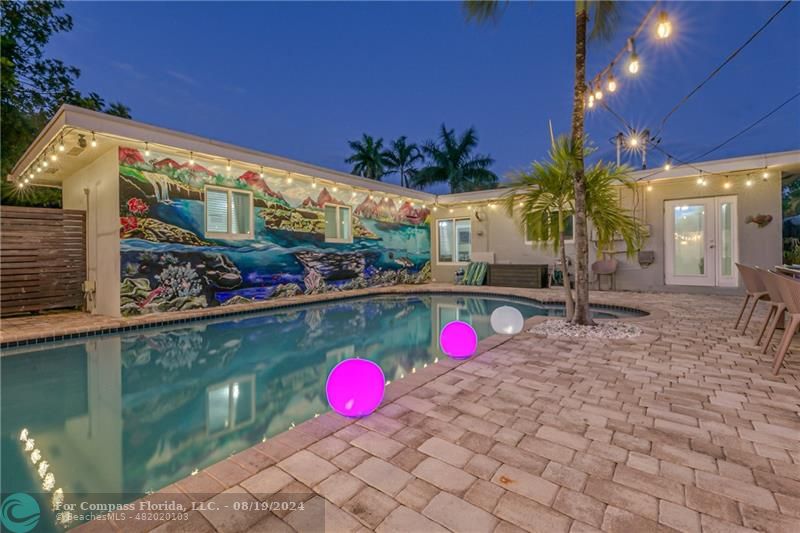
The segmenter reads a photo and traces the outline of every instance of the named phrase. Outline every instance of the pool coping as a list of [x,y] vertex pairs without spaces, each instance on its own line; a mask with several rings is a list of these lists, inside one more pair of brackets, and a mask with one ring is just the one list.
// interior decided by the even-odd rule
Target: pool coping
[[[241,316],[271,310],[286,309],[311,304],[355,299],[375,295],[422,294],[458,294],[466,296],[497,296],[530,301],[545,305],[564,304],[563,299],[549,294],[560,289],[521,289],[506,287],[482,286],[467,286],[429,283],[425,284],[400,285],[353,290],[345,292],[333,292],[311,295],[301,295],[283,298],[208,308],[126,317],[102,317],[103,325],[90,324],[54,331],[13,334],[3,333],[3,339],[0,343],[0,350],[11,348],[125,332],[170,325],[190,323],[215,318]],[[629,312],[643,312],[647,315],[624,317],[625,321],[636,321],[661,317],[661,311],[656,308],[632,307],[599,301],[590,298],[590,304],[596,308]],[[543,291],[547,294],[519,294],[523,292]],[[0,321],[0,326],[9,321],[14,321],[13,317]],[[96,316],[86,313],[86,319]]]

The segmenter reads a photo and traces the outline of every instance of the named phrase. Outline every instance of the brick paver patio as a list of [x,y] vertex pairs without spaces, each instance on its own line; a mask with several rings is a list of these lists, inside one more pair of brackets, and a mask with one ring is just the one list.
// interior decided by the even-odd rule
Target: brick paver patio
[[[371,416],[352,422],[329,412],[158,492],[149,499],[255,501],[280,495],[303,494],[306,511],[247,512],[228,509],[190,511],[188,520],[165,522],[94,521],[85,529],[180,531],[264,531],[321,530],[321,522],[310,520],[309,508],[324,512],[326,531],[492,532],[544,531],[548,533],[597,531],[636,532],[676,530],[689,532],[800,531],[800,353],[795,349],[778,377],[771,374],[771,356],[762,355],[751,345],[764,314],[757,314],[746,336],[731,329],[741,299],[732,297],[672,294],[593,293],[597,301],[662,311],[661,315],[640,321],[649,335],[639,342],[539,338],[525,332],[512,338],[493,337],[481,343],[481,353],[463,364],[445,360],[389,385],[383,406]],[[515,294],[558,299],[559,292],[513,289]]]

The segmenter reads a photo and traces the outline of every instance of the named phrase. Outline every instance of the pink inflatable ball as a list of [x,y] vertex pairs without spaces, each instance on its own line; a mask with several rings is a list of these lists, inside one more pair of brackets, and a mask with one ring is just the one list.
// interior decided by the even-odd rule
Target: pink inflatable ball
[[478,340],[477,334],[469,323],[458,321],[454,321],[445,325],[441,332],[439,341],[442,352],[452,358],[459,359],[467,358],[474,354],[477,348]]
[[350,417],[362,417],[371,414],[380,404],[383,398],[385,386],[385,378],[380,366],[370,360],[355,358],[340,361],[331,371],[326,382],[326,392],[328,403],[334,411],[343,416]]

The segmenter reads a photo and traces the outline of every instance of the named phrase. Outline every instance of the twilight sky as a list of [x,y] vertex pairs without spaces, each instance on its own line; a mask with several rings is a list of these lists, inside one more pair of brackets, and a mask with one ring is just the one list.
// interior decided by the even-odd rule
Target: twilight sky
[[[432,138],[442,122],[460,131],[473,124],[480,135],[479,150],[496,158],[495,172],[504,175],[545,157],[549,144],[547,121],[552,120],[556,134],[569,132],[574,60],[574,15],[572,2],[511,3],[498,23],[481,26],[466,22],[459,3],[189,3],[69,2],[65,8],[74,18],[74,31],[54,37],[47,52],[81,69],[80,88],[129,105],[137,120],[346,171],[347,141],[366,132],[389,139],[402,135],[419,142]],[[673,16],[674,37],[666,44],[655,40],[650,26],[636,43],[643,66],[637,79],[618,76],[620,88],[607,102],[634,127],[656,129],[663,116],[781,6],[775,2],[668,2],[665,7]],[[800,90],[800,2],[794,3],[669,120],[662,134],[662,147],[686,161],[725,140]],[[712,154],[708,159],[800,148],[800,101],[799,97],[761,125]],[[652,3],[624,3],[616,39],[590,43],[588,76],[606,66]],[[615,157],[609,140],[622,125],[604,109],[587,115],[587,131],[605,158]],[[664,164],[662,154],[650,153],[650,166]]]

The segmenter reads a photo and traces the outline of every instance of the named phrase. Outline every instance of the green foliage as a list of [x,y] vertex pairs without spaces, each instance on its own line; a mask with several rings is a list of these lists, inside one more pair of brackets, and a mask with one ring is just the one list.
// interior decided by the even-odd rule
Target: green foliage
[[383,138],[374,139],[371,135],[363,134],[361,140],[357,141],[348,141],[348,144],[353,154],[344,161],[353,165],[351,173],[360,176],[375,180],[380,180],[386,173],[385,167],[387,163],[386,157],[383,148]]
[[453,129],[448,129],[442,123],[438,142],[430,141],[423,146],[422,150],[426,157],[426,166],[419,170],[412,178],[413,185],[417,187],[423,187],[439,183],[447,183],[452,193],[496,188],[498,181],[498,176],[488,168],[495,162],[491,157],[473,153],[478,141],[476,130],[472,127],[466,130],[459,138]]
[[[511,216],[516,214],[521,231],[526,232],[536,241],[551,244],[555,252],[559,250],[559,237],[566,227],[567,219],[574,214],[574,197],[573,176],[580,158],[579,152],[568,137],[560,136],[551,148],[548,162],[534,162],[530,171],[518,174],[504,200],[506,209]],[[617,195],[617,186],[633,187],[629,168],[600,161],[585,170],[587,189],[587,217],[593,224],[597,237],[598,253],[611,249],[616,238],[623,238],[629,256],[638,251],[643,228],[628,210],[620,206]],[[591,151],[584,147],[584,153]]]
[[404,187],[409,187],[409,180],[413,178],[417,171],[416,164],[424,159],[422,152],[416,144],[407,142],[407,136],[402,136],[391,143],[390,148],[385,151],[383,155],[386,168],[386,174],[398,173],[400,177],[400,185]]
[[81,72],[75,67],[66,65],[58,59],[44,57],[44,49],[53,34],[71,30],[73,26],[72,17],[62,12],[65,3],[61,1],[18,1],[4,0],[0,5],[0,22],[2,29],[0,45],[0,113],[1,117],[0,175],[6,176],[14,164],[44,125],[62,104],[72,104],[130,119],[130,109],[119,103],[107,104],[100,96],[94,93],[83,95],[74,86]]
[[36,186],[27,186],[23,188],[19,188],[13,183],[6,180],[0,180],[0,193],[3,205],[25,207],[41,207],[58,208],[62,207],[62,199],[61,190],[56,188]]
[[479,22],[491,21],[495,22],[499,19],[501,12],[508,5],[508,0],[464,0],[462,4],[462,8],[468,20],[475,20]]

